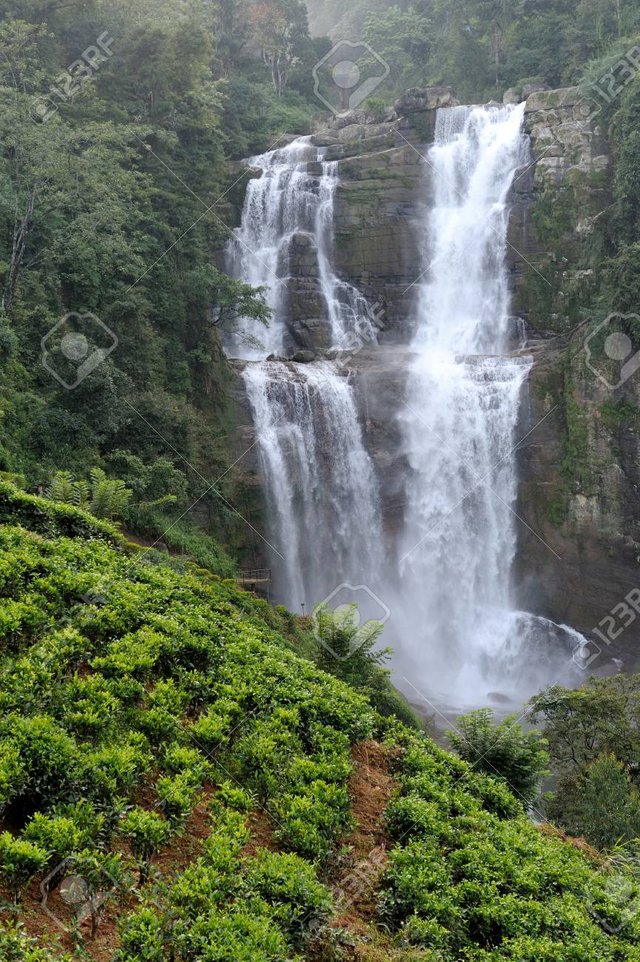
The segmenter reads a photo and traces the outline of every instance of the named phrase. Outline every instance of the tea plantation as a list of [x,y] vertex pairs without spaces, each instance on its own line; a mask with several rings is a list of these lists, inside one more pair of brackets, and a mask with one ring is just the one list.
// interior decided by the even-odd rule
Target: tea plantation
[[[151,552],[135,552],[114,528],[79,511],[24,494],[4,482],[0,486],[0,561],[2,662],[0,668],[0,894],[3,898],[0,959],[16,962],[79,958],[130,962],[282,962],[286,960],[424,960],[430,962],[575,962],[640,960],[639,894],[631,876],[620,876],[609,862],[534,824],[504,782],[481,773],[397,720],[381,717],[366,698],[301,656],[310,625],[188,564],[181,569]],[[348,846],[358,828],[354,805],[355,745],[376,744],[394,781],[379,828],[385,840],[363,898]]]

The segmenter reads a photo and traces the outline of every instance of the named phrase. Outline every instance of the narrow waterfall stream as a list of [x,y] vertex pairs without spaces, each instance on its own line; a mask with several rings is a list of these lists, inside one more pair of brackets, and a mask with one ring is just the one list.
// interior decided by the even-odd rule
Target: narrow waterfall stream
[[267,288],[273,319],[267,331],[247,320],[227,346],[231,355],[246,359],[241,371],[251,407],[265,483],[276,598],[295,611],[308,610],[340,585],[366,585],[392,611],[384,639],[396,649],[397,678],[445,705],[459,707],[495,699],[521,701],[551,679],[571,683],[574,670],[570,653],[583,637],[570,629],[516,609],[511,574],[517,543],[516,434],[523,387],[532,360],[516,352],[519,328],[511,316],[506,258],[509,193],[516,170],[528,161],[528,141],[522,131],[523,107],[454,107],[438,110],[435,141],[428,155],[434,198],[424,223],[424,281],[419,285],[404,402],[388,419],[398,418],[407,466],[403,529],[385,540],[375,470],[365,446],[352,387],[338,365],[326,358],[303,364],[277,359],[301,347],[291,299],[300,289],[300,273],[290,285],[294,252],[304,238],[315,256],[302,280],[305,296],[319,296],[329,347],[341,348],[354,333],[375,346],[377,333],[372,309],[358,289],[338,276],[333,267],[334,203],[339,171],[307,137],[247,162],[262,173],[249,181],[241,225],[228,249],[228,268],[235,277]]
[[240,229],[228,252],[229,272],[255,285],[266,285],[273,318],[267,331],[246,321],[229,347],[229,353],[249,359],[242,373],[252,411],[266,487],[269,539],[275,549],[271,560],[277,597],[295,611],[308,610],[343,584],[376,583],[381,570],[382,542],[376,478],[365,447],[350,384],[341,369],[326,359],[309,364],[264,360],[265,356],[291,350],[294,345],[288,299],[292,244],[302,233],[312,239],[317,268],[310,284],[317,287],[328,328],[329,345],[339,350],[349,346],[354,330],[363,342],[376,340],[374,320],[368,302],[356,288],[336,275],[331,264],[334,198],[338,180],[336,163],[322,161],[322,151],[310,145],[309,138],[299,138],[284,148],[250,159],[250,166],[262,169],[262,176],[249,182]]

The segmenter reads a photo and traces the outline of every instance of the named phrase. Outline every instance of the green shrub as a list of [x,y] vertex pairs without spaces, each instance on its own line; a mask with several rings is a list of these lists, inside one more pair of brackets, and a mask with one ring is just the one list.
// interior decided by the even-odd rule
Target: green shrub
[[503,779],[513,792],[527,804],[532,803],[537,796],[542,777],[549,773],[547,767],[549,759],[546,741],[538,731],[526,731],[517,723],[516,716],[509,716],[498,724],[494,724],[494,711],[490,709],[482,709],[457,718],[458,729],[448,733],[449,740],[460,756],[476,769],[492,777]]
[[291,958],[285,938],[266,915],[260,915],[254,910],[235,907],[232,911],[213,911],[198,919],[188,926],[179,925],[174,935],[178,948],[185,960],[205,959],[210,962],[288,962]]
[[121,823],[121,832],[130,842],[132,851],[139,864],[139,880],[141,884],[145,882],[148,876],[150,860],[160,847],[167,843],[171,834],[171,826],[156,813],[137,807],[128,812]]
[[49,803],[64,799],[79,778],[79,753],[76,743],[59,725],[54,718],[46,715],[23,717],[13,714],[2,721],[2,730],[11,748],[17,751],[26,777],[19,796],[32,804]]
[[105,801],[121,796],[128,797],[138,783],[142,775],[150,769],[151,757],[138,736],[131,733],[122,745],[103,747],[85,752],[83,761],[84,767],[83,777],[89,793],[98,799]]
[[198,749],[175,742],[166,747],[163,759],[163,769],[170,774],[175,775],[187,772],[196,784],[201,784],[208,775],[210,766]]
[[249,894],[258,896],[274,909],[274,917],[282,930],[286,932],[294,946],[300,946],[308,933],[310,921],[322,922],[329,916],[332,905],[330,891],[319,882],[312,867],[300,857],[292,854],[282,854],[263,851],[247,864],[246,878]]
[[38,872],[42,870],[48,861],[49,853],[37,845],[27,840],[14,838],[10,833],[5,831],[0,836],[0,872],[9,885],[15,901],[18,902],[21,892],[28,883]]
[[248,814],[255,806],[255,800],[249,792],[227,780],[221,783],[217,791],[217,796],[226,806],[235,811],[242,814]]
[[156,791],[160,807],[170,822],[176,825],[184,821],[189,815],[195,804],[198,789],[193,784],[191,777],[186,771],[178,775],[171,777],[166,776],[159,779],[156,785]]
[[27,779],[25,767],[17,747],[6,742],[0,744],[0,813],[13,798],[22,793]]
[[77,906],[78,913],[87,911],[91,918],[91,938],[95,937],[100,920],[110,900],[120,896],[128,886],[129,880],[121,855],[117,853],[94,851],[85,849],[73,856],[71,864],[74,875],[82,879],[86,894],[86,901]]
[[32,531],[51,536],[61,535],[69,537],[99,538],[114,544],[122,544],[122,538],[118,531],[108,522],[102,521],[79,509],[70,505],[56,504],[21,491],[12,484],[0,480],[0,523],[20,524]]
[[60,954],[57,950],[55,953],[37,945],[37,939],[29,936],[21,923],[0,923],[0,958],[5,962],[71,962],[72,958],[68,953]]
[[98,811],[95,804],[87,800],[81,800],[75,802],[59,804],[53,807],[51,818],[67,819],[72,822],[85,841],[83,847],[91,848],[91,843],[97,843],[105,833],[106,819],[104,812]]
[[115,953],[113,962],[165,962],[167,957],[165,953],[165,936],[162,923],[156,911],[151,908],[143,907],[127,916],[120,924],[120,947]]
[[37,845],[42,849],[47,852],[50,860],[60,861],[73,852],[85,847],[91,840],[90,834],[81,828],[70,818],[58,815],[45,815],[40,812],[36,812],[26,826],[23,833],[24,839]]

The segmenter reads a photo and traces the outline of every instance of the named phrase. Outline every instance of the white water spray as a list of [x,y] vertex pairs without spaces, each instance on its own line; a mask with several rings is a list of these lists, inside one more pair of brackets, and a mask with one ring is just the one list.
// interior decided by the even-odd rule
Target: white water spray
[[303,601],[309,606],[327,597],[339,585],[346,582],[372,584],[380,568],[381,549],[376,484],[370,460],[365,450],[352,393],[347,379],[336,374],[328,362],[300,366],[266,362],[246,365],[244,378],[258,436],[266,487],[269,516],[269,536],[278,552],[272,560],[279,597],[295,611]]
[[[513,699],[524,696],[549,677],[555,652],[544,648],[544,639],[550,640],[549,623],[513,609],[511,571],[516,549],[516,518],[514,511],[517,492],[515,438],[521,391],[531,363],[529,358],[503,356],[517,332],[510,329],[508,281],[505,259],[508,221],[507,198],[516,169],[527,161],[527,143],[522,131],[522,106],[497,108],[462,107],[438,111],[435,143],[430,152],[435,200],[428,219],[426,244],[429,270],[419,296],[418,323],[412,345],[417,355],[409,373],[406,406],[401,414],[409,469],[405,523],[399,567],[402,604],[395,622],[401,637],[401,659],[410,658],[427,690],[457,704],[480,704],[491,691],[507,692]],[[567,669],[569,645],[556,647],[558,664]]]

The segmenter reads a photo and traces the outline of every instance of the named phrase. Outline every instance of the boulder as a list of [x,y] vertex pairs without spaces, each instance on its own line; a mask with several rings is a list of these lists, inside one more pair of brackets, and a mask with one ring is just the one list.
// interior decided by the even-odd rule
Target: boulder
[[451,107],[460,104],[453,95],[451,88],[444,86],[435,86],[422,88],[411,88],[400,98],[395,103],[395,110],[398,115],[404,115],[438,109],[442,107]]
[[521,89],[517,87],[513,87],[506,90],[503,96],[503,104],[510,104],[515,105],[520,103],[522,99],[524,99],[521,95]]

